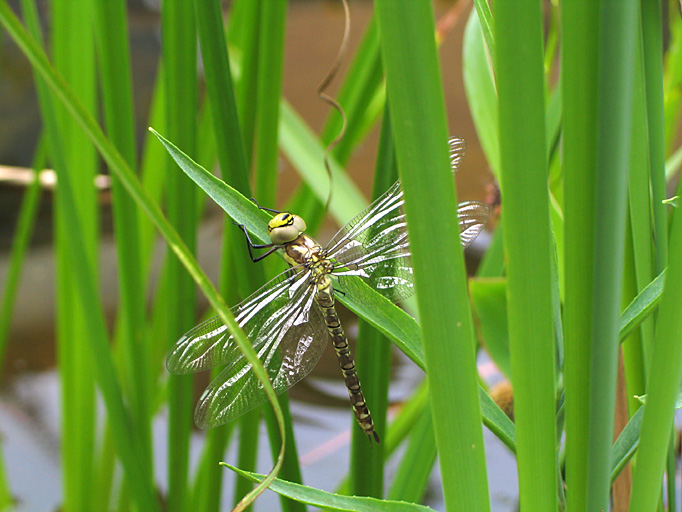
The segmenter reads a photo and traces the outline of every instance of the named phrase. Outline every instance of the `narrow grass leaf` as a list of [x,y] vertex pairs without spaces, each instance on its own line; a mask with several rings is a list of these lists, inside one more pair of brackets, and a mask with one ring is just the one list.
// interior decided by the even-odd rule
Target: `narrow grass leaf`
[[620,340],[622,341],[637,327],[647,318],[653,313],[660,302],[664,287],[666,270],[660,274],[637,295],[622,313],[620,321]]
[[481,21],[481,27],[491,59],[494,61],[495,57],[495,41],[494,36],[495,32],[494,27],[494,20],[489,6],[487,0],[474,0],[474,4],[477,15]]
[[[92,184],[98,162],[93,145],[81,131],[62,104],[52,103],[60,136],[48,128],[52,154],[57,143],[62,146],[62,160],[54,159],[58,182],[70,181],[74,212],[77,216],[89,267],[74,267],[74,249],[69,244],[67,231],[74,229],[74,224],[65,222],[65,187],[58,187],[56,195],[55,236],[57,281],[57,312],[56,325],[61,397],[62,466],[64,489],[64,503],[66,508],[92,508],[92,493],[95,435],[95,383],[90,367],[92,363],[87,339],[91,334],[86,324],[84,302],[96,300],[98,275],[95,270],[98,266],[99,257],[97,247],[99,236],[97,194]],[[85,0],[78,5],[71,3],[55,3],[51,12],[50,45],[56,68],[60,70],[87,110],[95,116],[97,112],[93,28],[94,2]],[[90,279],[96,286],[88,289],[88,295],[78,295],[74,282],[83,279]],[[83,275],[84,269],[93,274],[88,277]]]
[[[313,488],[277,479],[268,488],[273,491],[306,504],[319,507],[326,510],[342,512],[422,512],[434,511],[429,507],[422,505],[397,501],[381,500],[373,498],[353,496],[351,497],[334,494]],[[220,463],[243,477],[256,482],[262,481],[263,475],[243,471],[226,463]]]
[[662,6],[660,2],[641,2],[641,19],[644,72],[647,138],[648,153],[651,173],[651,186],[655,252],[655,272],[659,273],[665,268],[667,260],[668,234],[667,211],[665,205],[661,203],[666,197],[665,162],[665,124],[663,74],[663,53],[661,49],[664,42],[663,33],[663,25]]
[[276,198],[279,154],[278,145],[279,112],[282,92],[285,23],[287,18],[287,0],[269,0],[261,3],[260,24],[258,50],[258,85],[256,105],[256,121],[254,162],[255,195],[262,204],[274,205]]
[[610,481],[612,485],[627,463],[633,456],[639,444],[641,424],[644,409],[640,408],[632,416],[614,444],[612,448],[611,457],[611,474]]
[[463,46],[463,74],[465,90],[469,107],[480,143],[486,156],[487,161],[494,175],[499,179],[500,160],[499,153],[499,141],[497,95],[492,70],[485,47],[479,15],[473,9],[465,27]]
[[[170,136],[192,154],[196,153],[197,139],[197,112],[198,98],[196,25],[192,0],[170,0],[162,4],[161,17],[162,55],[165,82],[167,130]],[[168,479],[168,511],[179,512],[187,508],[189,475],[189,440],[192,427],[193,394],[193,377],[170,375],[168,382]],[[177,172],[173,160],[167,157],[165,166],[167,187],[166,202],[167,217],[191,253],[196,252],[197,206],[197,195],[186,176]],[[168,307],[166,320],[168,332],[177,334],[166,340],[170,347],[179,336],[194,325],[195,287],[191,277],[176,258],[170,258],[164,268],[168,275],[166,302]]]
[[[237,105],[239,114],[239,119],[242,129],[244,149],[249,168],[252,160],[254,149],[258,86],[258,60],[260,36],[260,15],[262,7],[262,0],[235,0],[230,7],[230,15],[228,21],[228,44],[233,62],[239,61],[239,68],[233,67]],[[217,21],[222,22],[222,15]]]

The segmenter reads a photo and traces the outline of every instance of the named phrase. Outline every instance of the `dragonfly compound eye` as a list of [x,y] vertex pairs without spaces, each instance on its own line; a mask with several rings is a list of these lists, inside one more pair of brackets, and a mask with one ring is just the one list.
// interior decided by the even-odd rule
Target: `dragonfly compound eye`
[[268,225],[269,234],[272,242],[276,244],[282,244],[290,242],[294,240],[306,229],[306,225],[301,217],[287,213],[280,213],[271,219]]

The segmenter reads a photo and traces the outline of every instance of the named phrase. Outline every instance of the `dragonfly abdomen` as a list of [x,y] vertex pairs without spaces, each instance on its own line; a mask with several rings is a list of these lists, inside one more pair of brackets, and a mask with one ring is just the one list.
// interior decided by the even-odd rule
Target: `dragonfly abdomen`
[[374,427],[370,412],[366,404],[362,391],[354,360],[349,347],[347,339],[334,306],[334,300],[330,282],[318,285],[317,301],[323,312],[324,319],[326,324],[342,371],[352,407],[358,423],[368,437],[373,438],[378,444],[380,441],[378,434],[374,431]]

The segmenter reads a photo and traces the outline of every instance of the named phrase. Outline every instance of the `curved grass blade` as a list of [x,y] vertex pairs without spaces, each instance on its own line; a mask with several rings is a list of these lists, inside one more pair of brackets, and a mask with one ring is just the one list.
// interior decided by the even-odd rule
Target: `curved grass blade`
[[665,281],[665,277],[666,271],[664,270],[648,285],[636,296],[621,315],[620,322],[620,340],[621,342],[653,312],[660,302]]
[[622,431],[613,446],[611,454],[612,468],[610,480],[612,485],[627,463],[633,456],[638,446],[639,442],[640,431],[643,412],[643,408],[640,407],[632,417]]
[[[297,484],[278,479],[275,479],[268,488],[273,491],[292,499],[312,506],[316,506],[327,510],[341,512],[433,512],[432,508],[423,505],[398,501],[382,500],[374,498],[351,496],[344,496]],[[262,482],[263,475],[243,471],[226,463],[220,463],[238,474],[255,482]]]
[[[0,21],[56,96],[66,107],[92,141],[108,164],[111,172],[115,173],[136,202],[152,220],[173,251],[183,264],[222,319],[229,327],[263,385],[273,406],[281,433],[285,430],[283,417],[279,404],[260,361],[234,320],[228,308],[183,242],[176,230],[172,227],[157,204],[151,201],[149,197],[125,160],[103,133],[97,122],[83,106],[76,95],[63,78],[52,66],[42,48],[26,31],[5,0],[0,0]],[[126,425],[126,411],[120,396],[115,390],[105,397],[105,402],[119,418],[122,425]],[[275,478],[281,467],[285,445],[283,441],[276,463],[266,479],[251,493],[250,498],[265,490],[268,482]],[[117,439],[123,449],[128,450],[125,459],[133,469],[136,465],[132,459],[133,436],[120,431]],[[107,375],[98,377],[116,383],[114,367],[104,366]],[[105,359],[110,352],[102,350]],[[149,510],[154,510],[155,506],[150,503]],[[101,328],[99,324],[94,326],[96,330]],[[132,484],[140,483],[133,478]],[[101,330],[105,332],[102,319]],[[92,348],[96,350],[101,347],[97,345]],[[106,387],[102,391],[112,391]]]
[[474,0],[475,9],[480,21],[481,27],[490,56],[493,61],[495,57],[495,49],[494,28],[494,20],[489,6],[486,0]]

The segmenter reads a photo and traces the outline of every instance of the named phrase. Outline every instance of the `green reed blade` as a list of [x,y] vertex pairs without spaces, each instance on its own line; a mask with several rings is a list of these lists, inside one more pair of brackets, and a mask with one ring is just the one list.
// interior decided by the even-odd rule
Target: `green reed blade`
[[682,296],[679,292],[682,286],[682,222],[678,215],[674,215],[669,239],[668,268],[666,272],[665,285],[657,317],[656,330],[647,383],[647,399],[644,408],[637,462],[633,476],[633,484],[630,508],[630,512],[642,512],[655,509],[659,499],[663,473],[669,440],[669,434],[673,419],[675,401],[679,391],[679,384],[682,377],[682,317],[679,313],[682,306]]
[[651,172],[651,191],[653,198],[652,206],[654,221],[655,263],[655,270],[658,274],[665,268],[667,259],[667,241],[668,235],[667,212],[665,205],[660,202],[666,197],[665,164],[665,145],[663,75],[663,55],[661,49],[663,42],[663,23],[661,2],[641,2],[642,41],[644,56],[644,74],[648,136],[646,139]]
[[565,234],[564,305],[564,344],[565,352],[564,375],[566,402],[565,411],[567,506],[569,512],[584,512],[587,506],[588,424],[587,408],[582,405],[588,402],[590,376],[589,335],[592,316],[592,298],[594,239],[594,179],[596,160],[596,110],[598,19],[594,7],[585,2],[566,2],[561,8],[561,41],[563,112],[563,155]]
[[[435,433],[447,510],[489,510],[489,503],[477,387],[473,324],[467,292],[463,253],[457,237],[442,237],[441,223],[434,222],[434,218],[449,219],[456,210],[456,197],[447,156],[447,130],[436,45],[434,17],[430,3],[407,0],[379,0],[375,2],[398,166],[403,183],[406,211],[423,339]],[[433,250],[434,240],[438,240],[438,251]],[[462,457],[469,462],[461,465]],[[444,254],[448,263],[443,265]]]
[[[194,8],[192,0],[170,0],[163,3],[161,23],[162,29],[162,55],[167,99],[166,103],[168,131],[170,137],[192,154],[196,151],[197,74],[196,70],[197,56]],[[189,438],[192,427],[193,396],[193,378],[189,376],[169,376],[168,499],[168,511],[179,512],[187,508],[189,469]],[[196,193],[185,176],[177,172],[172,159],[167,158],[166,170],[167,190],[166,202],[168,219],[193,253],[196,249]],[[190,329],[194,325],[195,284],[177,259],[171,257],[166,268],[169,276],[167,295],[168,314],[167,319],[169,333],[178,333],[167,341],[170,347],[182,333]]]
[[258,69],[260,30],[260,15],[262,7],[262,0],[235,0],[231,5],[228,23],[228,43],[231,49],[231,58],[239,61],[239,73],[235,73],[235,88],[240,122],[242,129],[244,146],[247,162],[252,162],[254,148],[258,87],[259,76]]
[[612,467],[610,479],[612,484],[635,453],[639,443],[642,415],[643,417],[643,409],[639,408],[633,415],[618,437],[612,448],[611,461]]
[[[49,132],[52,157],[56,143],[63,146],[63,162],[54,161],[58,181],[61,185],[68,179],[72,185],[73,211],[80,222],[76,225],[65,222],[64,201],[65,187],[58,187],[56,208],[57,314],[57,343],[62,395],[62,460],[65,507],[86,508],[92,507],[92,492],[95,434],[95,388],[88,348],[89,331],[83,302],[93,299],[92,295],[98,293],[95,287],[88,290],[89,297],[78,295],[73,283],[85,269],[92,274],[88,277],[97,283],[99,275],[95,274],[99,259],[97,249],[99,233],[98,218],[98,197],[92,185],[98,161],[94,147],[61,104],[53,103],[60,138]],[[76,6],[72,3],[53,2],[50,42],[55,64],[91,114],[97,113],[95,70],[95,51],[92,27],[94,2],[85,1]],[[83,248],[89,263],[88,267],[79,268],[73,265],[74,258],[67,231],[82,228]]]
[[[142,256],[140,246],[139,213],[135,204],[118,179],[112,176],[114,226],[115,230],[119,285],[119,306],[121,333],[126,362],[123,366],[125,378],[132,388],[129,393],[132,417],[140,434],[141,447],[140,460],[148,473],[153,473],[150,395],[149,385],[151,381],[148,343],[143,337],[145,326],[145,293],[142,274]],[[95,17],[101,75],[101,85],[107,133],[131,167],[135,170],[137,161],[133,107],[131,70],[125,2],[120,1],[96,2]]]
[[594,282],[592,292],[592,315],[590,333],[590,373],[587,486],[587,499],[588,511],[608,508],[610,473],[609,458],[613,429],[621,288],[625,222],[630,129],[629,122],[632,109],[632,88],[638,12],[635,3],[604,0],[597,12],[599,19],[599,49],[597,95],[597,138],[595,191],[609,190],[609,194],[601,194],[595,208],[594,223]]
[[556,393],[555,366],[555,338],[552,307],[552,271],[553,253],[551,236],[547,162],[542,27],[542,11],[540,2],[517,2],[508,0],[496,2],[495,34],[497,49],[495,65],[499,102],[499,129],[502,197],[505,204],[502,217],[506,258],[508,326],[516,429],[519,493],[529,510],[555,510],[557,506],[557,474],[555,408]]
[[476,10],[477,16],[481,21],[481,26],[483,35],[491,58],[494,62],[496,50],[496,45],[494,36],[495,32],[494,25],[494,20],[489,6],[487,0],[474,0],[474,5]]
[[656,277],[653,281],[643,288],[622,313],[620,323],[620,332],[619,336],[621,341],[634,329],[640,325],[644,320],[654,312],[660,301],[664,285],[666,270]]
[[256,197],[265,205],[274,205],[276,199],[278,168],[278,141],[279,109],[282,92],[282,78],[284,47],[284,38],[287,4],[286,0],[270,0],[262,3],[260,19],[260,37],[258,50],[258,87],[256,107],[256,121],[254,163]]

